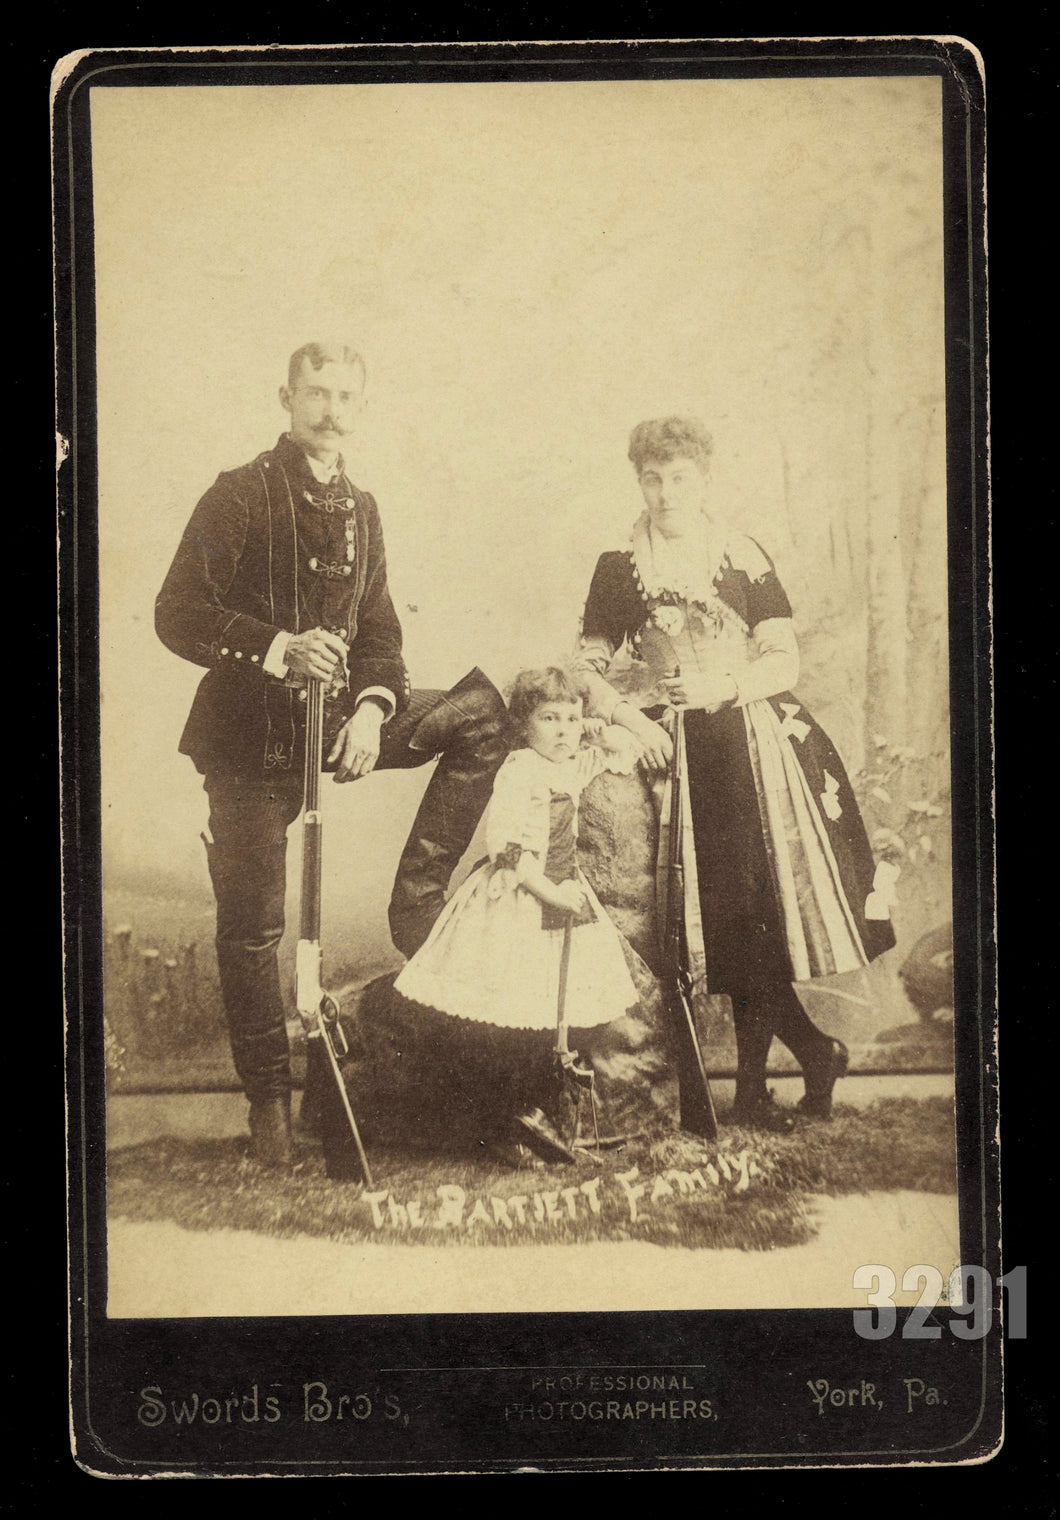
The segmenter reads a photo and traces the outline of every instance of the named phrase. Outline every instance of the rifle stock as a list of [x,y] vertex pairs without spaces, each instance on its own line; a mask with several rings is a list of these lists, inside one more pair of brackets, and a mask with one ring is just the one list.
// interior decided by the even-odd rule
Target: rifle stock
[[674,726],[667,884],[666,963],[666,992],[678,1075],[681,1128],[710,1139],[717,1137],[717,1117],[697,1032],[692,1001],[692,983],[689,969],[684,908],[683,825],[682,811],[683,767],[683,711],[676,709]]
[[[339,1019],[339,1008],[334,998],[324,990],[320,935],[321,902],[322,826],[319,792],[323,747],[324,688],[320,682],[310,679],[307,692],[305,790],[299,942],[296,949],[295,1002],[307,1036],[309,1068],[323,1055],[338,1097],[366,1187],[375,1186],[337,1058],[349,1052]],[[346,1176],[346,1165],[339,1159],[334,1168],[328,1156],[328,1175]]]

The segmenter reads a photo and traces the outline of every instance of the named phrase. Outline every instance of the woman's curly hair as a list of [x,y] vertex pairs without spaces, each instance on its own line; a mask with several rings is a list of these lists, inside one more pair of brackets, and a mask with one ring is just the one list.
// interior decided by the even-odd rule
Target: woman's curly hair
[[584,705],[585,687],[568,671],[560,667],[552,666],[545,668],[524,670],[515,679],[508,697],[509,730],[513,746],[525,743],[526,725],[533,712],[547,702],[569,702]]
[[705,469],[713,451],[713,440],[701,421],[695,418],[673,416],[639,423],[631,433],[628,455],[639,476],[649,463],[668,463],[675,458],[684,457],[693,459],[701,469]]

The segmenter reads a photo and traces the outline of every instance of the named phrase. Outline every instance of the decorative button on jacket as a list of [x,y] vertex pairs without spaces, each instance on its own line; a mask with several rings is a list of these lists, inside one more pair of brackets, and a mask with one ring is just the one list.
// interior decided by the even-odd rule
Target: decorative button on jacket
[[290,686],[267,675],[262,665],[275,636],[320,627],[343,630],[349,647],[349,690],[336,699],[343,717],[352,714],[359,694],[369,687],[385,687],[395,695],[398,712],[408,704],[409,683],[403,659],[401,629],[388,591],[384,543],[376,502],[344,478],[337,487],[322,487],[313,477],[301,448],[284,434],[275,447],[239,469],[222,473],[195,508],[156,603],[156,629],[164,644],[179,656],[206,667],[179,745],[201,772],[219,770],[245,773],[300,765],[305,713]]

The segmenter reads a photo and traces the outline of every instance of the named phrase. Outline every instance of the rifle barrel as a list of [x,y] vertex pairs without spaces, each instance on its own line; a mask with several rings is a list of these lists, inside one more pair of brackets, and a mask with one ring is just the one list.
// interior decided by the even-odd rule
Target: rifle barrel
[[683,780],[682,767],[683,733],[683,709],[677,708],[674,712],[673,754],[671,773],[671,863],[680,862],[681,790]]
[[317,942],[320,937],[321,901],[322,828],[320,814],[320,778],[323,748],[323,720],[324,716],[323,685],[311,678],[308,682],[305,747],[305,769],[301,905],[300,910],[300,939]]
[[325,1018],[320,1018],[320,1032],[321,1040],[341,1102],[356,1151],[365,1186],[371,1189],[375,1187],[368,1160],[356,1121],[328,1027]]
[[667,884],[667,941],[669,988],[677,1045],[677,1060],[682,1128],[714,1139],[717,1133],[717,1119],[696,1027],[691,992],[684,896],[682,789],[683,711],[678,708],[675,712],[671,777],[670,833]]
[[[300,915],[300,953],[304,945],[309,950],[307,976],[313,978],[306,990],[306,1002],[319,1003],[312,1011],[315,1015],[315,1028],[308,1029],[310,1061],[318,1059],[322,1050],[327,1069],[326,1078],[337,1094],[342,1113],[354,1146],[365,1185],[373,1188],[372,1174],[356,1122],[337,1055],[329,1022],[341,1033],[337,1006],[322,990],[320,983],[322,824],[320,805],[320,782],[323,752],[324,706],[324,685],[310,678],[307,688],[302,871]],[[332,1172],[333,1159],[327,1157],[328,1175],[346,1176],[344,1159],[338,1172]],[[299,996],[299,1012],[308,1012]]]
[[324,703],[322,682],[308,678],[307,693],[305,772],[305,811],[315,812],[319,808],[320,792],[320,777],[322,762]]

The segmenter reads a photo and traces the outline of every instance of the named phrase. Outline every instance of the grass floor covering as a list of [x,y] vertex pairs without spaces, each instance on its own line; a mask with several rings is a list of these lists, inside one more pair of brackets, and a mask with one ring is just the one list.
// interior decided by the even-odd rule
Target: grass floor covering
[[303,1143],[294,1174],[286,1177],[262,1168],[248,1155],[249,1141],[160,1139],[115,1151],[108,1156],[108,1198],[110,1217],[175,1223],[191,1230],[240,1229],[284,1237],[305,1235],[350,1242],[375,1240],[433,1247],[636,1240],[667,1246],[765,1250],[807,1242],[816,1232],[809,1196],[899,1190],[952,1194],[956,1186],[953,1102],[938,1098],[884,1098],[864,1110],[837,1104],[831,1124],[805,1123],[790,1137],[765,1134],[723,1123],[717,1143],[663,1128],[631,1140],[622,1149],[586,1154],[577,1167],[543,1165],[507,1170],[473,1154],[427,1155],[395,1146],[370,1148],[375,1189],[327,1179],[321,1150]]

